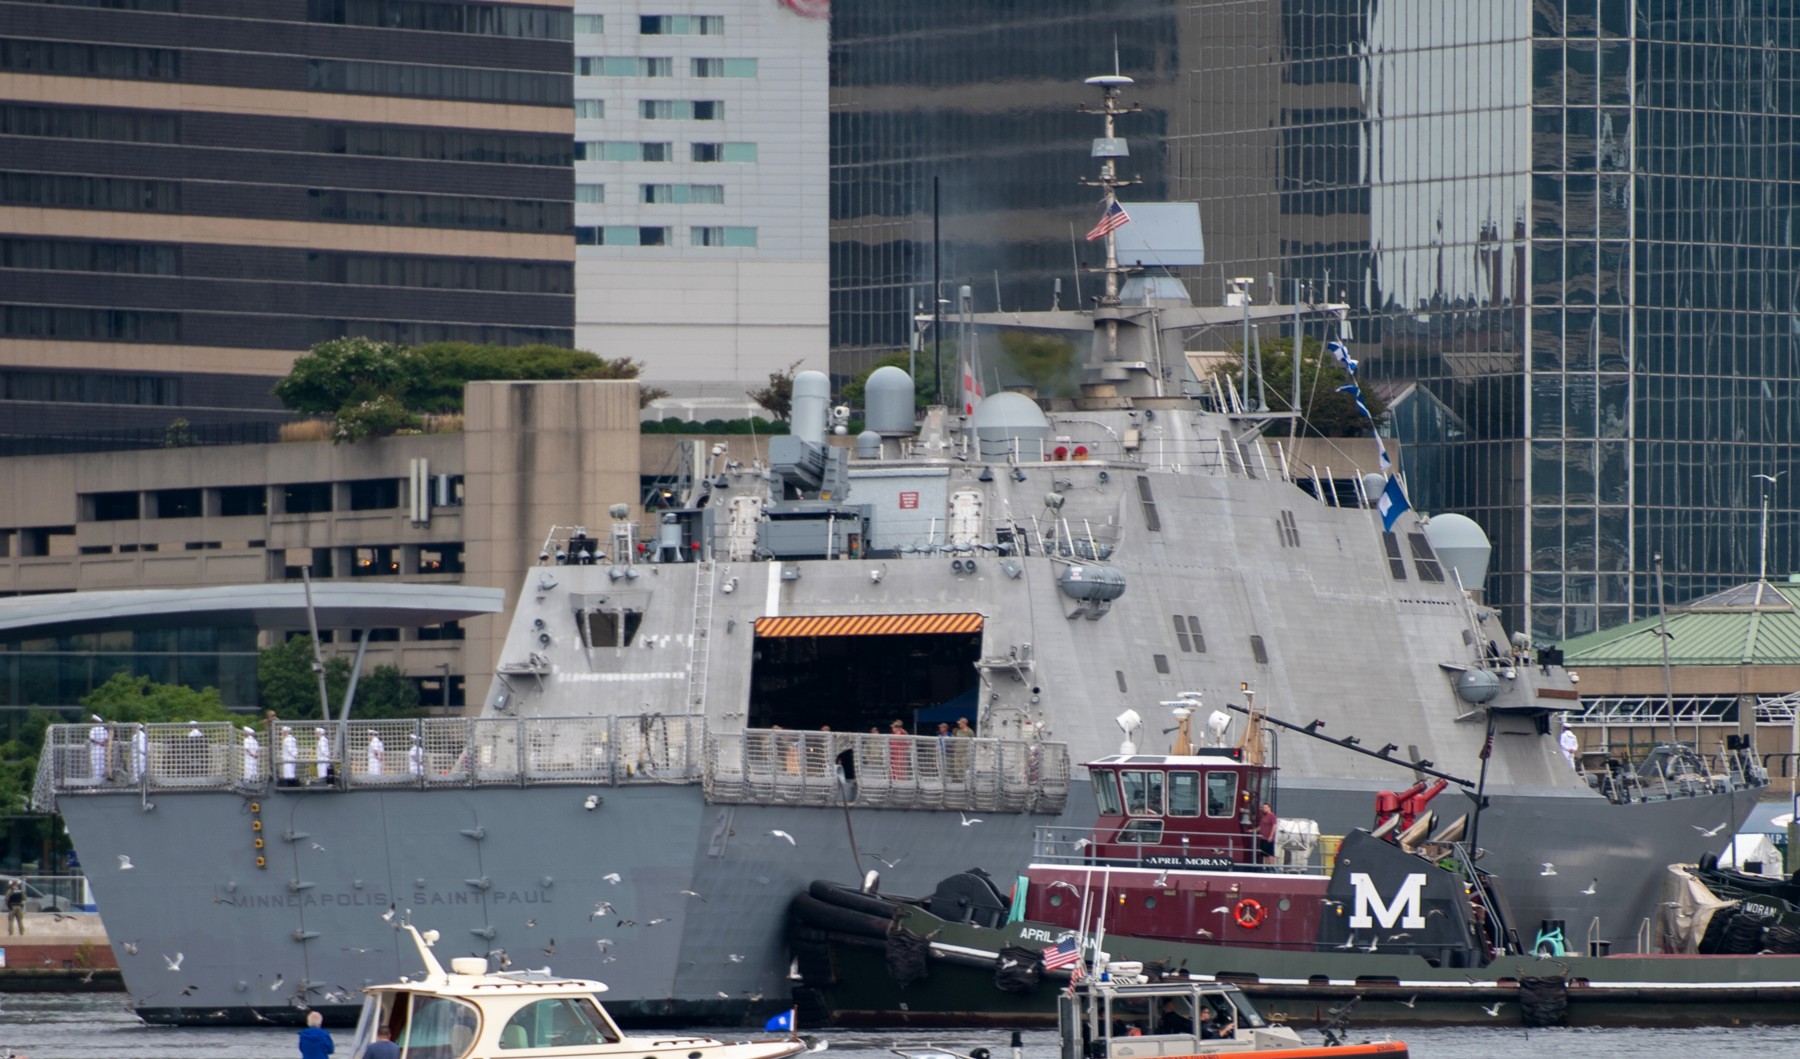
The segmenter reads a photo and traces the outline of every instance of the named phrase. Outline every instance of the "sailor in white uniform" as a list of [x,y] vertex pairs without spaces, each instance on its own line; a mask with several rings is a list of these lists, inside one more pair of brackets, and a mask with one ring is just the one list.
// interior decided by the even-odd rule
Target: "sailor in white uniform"
[[377,733],[371,732],[367,743],[366,771],[369,776],[382,776],[385,759],[385,746]]
[[94,723],[88,734],[91,776],[94,782],[101,782],[110,778],[108,764],[108,752],[110,744],[110,731],[100,715],[91,715]]
[[409,774],[414,777],[422,777],[425,773],[424,763],[425,759],[424,751],[419,742],[417,733],[412,733],[410,737],[411,743],[407,756]]
[[245,734],[242,745],[243,769],[243,777],[246,782],[255,782],[260,779],[260,759],[261,749],[253,728],[245,725],[242,730]]
[[1571,767],[1576,767],[1576,754],[1580,747],[1579,738],[1565,719],[1562,726],[1559,742],[1564,756]]
[[317,779],[329,779],[332,755],[331,746],[327,731],[324,727],[315,727],[315,758]]
[[133,782],[141,781],[146,774],[149,755],[147,733],[144,723],[136,723],[134,727],[131,744],[132,750],[132,776]]
[[297,740],[292,733],[291,727],[283,725],[280,730],[282,735],[281,748],[281,779],[285,785],[293,785],[297,780],[297,764],[299,757],[299,748]]

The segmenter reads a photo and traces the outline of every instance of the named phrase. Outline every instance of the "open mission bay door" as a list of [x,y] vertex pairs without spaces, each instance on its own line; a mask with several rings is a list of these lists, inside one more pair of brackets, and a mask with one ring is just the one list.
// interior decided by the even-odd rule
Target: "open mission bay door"
[[767,617],[756,620],[748,727],[812,730],[828,725],[835,731],[865,732],[873,728],[885,734],[894,718],[902,720],[910,733],[927,734],[940,718],[966,717],[978,724],[976,689],[984,619],[980,613],[932,613],[928,614]]

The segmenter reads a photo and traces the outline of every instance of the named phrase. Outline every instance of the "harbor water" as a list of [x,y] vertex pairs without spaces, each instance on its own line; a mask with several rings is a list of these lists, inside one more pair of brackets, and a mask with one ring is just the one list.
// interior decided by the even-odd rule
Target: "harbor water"
[[[297,1055],[294,1029],[206,1029],[144,1026],[130,1011],[124,994],[12,994],[0,998],[0,1055],[47,1059],[289,1059]],[[1679,1055],[1686,1059],[1723,1059],[1728,1056],[1800,1054],[1800,1027],[1764,1027],[1751,1025],[1729,1029],[1634,1029],[1526,1030],[1516,1026],[1387,1030],[1371,1026],[1353,1026],[1351,1040],[1402,1039],[1418,1059],[1533,1059],[1553,1055],[1578,1055],[1585,1059],[1639,1059],[1646,1055]],[[891,1047],[916,1048],[930,1043],[958,1051],[987,1046],[996,1059],[1008,1059],[1008,1034],[990,1030],[827,1031],[815,1035],[834,1059],[895,1059]],[[1056,1059],[1056,1043],[1052,1031],[1025,1032],[1025,1059]],[[333,1033],[340,1049],[335,1059],[356,1059],[346,1054],[349,1031]],[[752,1036],[749,1031],[710,1031],[709,1035],[730,1039]],[[1298,1026],[1309,1040],[1316,1037],[1310,1030]]]

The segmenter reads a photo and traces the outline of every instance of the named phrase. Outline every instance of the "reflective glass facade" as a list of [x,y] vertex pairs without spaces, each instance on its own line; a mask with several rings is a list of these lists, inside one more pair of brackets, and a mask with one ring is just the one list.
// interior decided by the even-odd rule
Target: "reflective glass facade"
[[171,624],[166,617],[142,622],[123,622],[102,630],[67,631],[52,636],[0,637],[0,706],[71,706],[120,671],[157,682],[196,688],[217,688],[226,707],[249,707],[257,704],[257,629],[249,625]]
[[[1786,470],[1800,450],[1791,412],[1800,371],[1793,271],[1799,11],[1775,0],[1513,0],[1464,6],[1425,0],[1320,0],[1014,4],[977,0],[952,6],[838,4],[833,16],[833,369],[845,373],[906,342],[911,306],[931,300],[933,177],[938,178],[944,287],[970,284],[981,308],[1047,308],[1056,276],[1069,305],[1081,233],[1095,218],[1086,147],[1097,123],[1073,109],[1094,99],[1079,80],[1112,70],[1112,38],[1144,114],[1121,123],[1141,185],[1121,197],[1199,201],[1210,264],[1183,272],[1198,300],[1216,304],[1224,277],[1273,275],[1285,300],[1296,280],[1351,304],[1351,333],[1366,378],[1389,394],[1414,506],[1471,515],[1494,541],[1487,595],[1538,638],[1561,639],[1655,610],[1651,555],[1662,553],[1671,604],[1757,575],[1762,490],[1770,488],[1769,572],[1800,571],[1792,482],[1755,479]],[[1229,339],[1201,335],[1191,344],[1216,348]]]

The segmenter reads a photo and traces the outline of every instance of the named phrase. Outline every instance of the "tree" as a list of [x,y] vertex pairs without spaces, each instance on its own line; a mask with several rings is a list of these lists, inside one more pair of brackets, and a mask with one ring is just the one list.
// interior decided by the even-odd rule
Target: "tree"
[[1008,331],[1000,335],[1002,359],[1011,371],[1037,390],[1039,396],[1045,398],[1074,396],[1078,392],[1079,384],[1075,363],[1077,351],[1072,343],[1055,335],[1032,332]]
[[794,378],[802,362],[797,360],[783,370],[769,373],[767,387],[745,392],[749,397],[780,420],[787,421],[791,418]]
[[[384,436],[414,424],[419,414],[456,414],[463,410],[464,388],[468,382],[495,380],[638,379],[642,366],[630,358],[607,358],[585,351],[541,344],[513,347],[457,342],[434,343],[413,347],[354,337],[321,342],[295,361],[288,375],[276,383],[273,393],[286,407],[304,414],[335,417],[340,423],[334,442]],[[653,387],[640,387],[640,406],[667,392]]]
[[[1309,336],[1301,349],[1301,409],[1304,432],[1297,423],[1295,431],[1330,437],[1354,437],[1370,435],[1387,416],[1387,403],[1368,387],[1361,387],[1362,400],[1373,418],[1364,416],[1350,395],[1338,389],[1352,381],[1348,372],[1333,358],[1324,353],[1322,343]],[[1291,411],[1294,378],[1291,353],[1292,339],[1282,338],[1263,343],[1261,357],[1263,369],[1262,392],[1252,380],[1252,400],[1265,391],[1270,411]],[[1212,370],[1213,374],[1235,389],[1242,373],[1241,356]]]
[[187,721],[215,722],[232,720],[232,714],[224,705],[216,688],[195,689],[180,685],[164,684],[120,670],[79,701],[85,710],[112,723],[179,723]]
[[[285,718],[321,717],[317,678],[313,670],[313,640],[302,634],[259,652],[257,671],[260,704]],[[356,697],[352,705],[351,716],[358,719],[412,718],[422,715],[417,685],[396,667],[383,664],[364,674],[358,683]],[[351,673],[351,661],[339,655],[325,659],[327,697],[334,717],[341,706]]]

